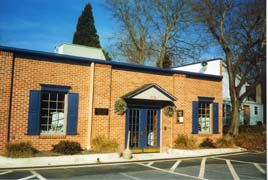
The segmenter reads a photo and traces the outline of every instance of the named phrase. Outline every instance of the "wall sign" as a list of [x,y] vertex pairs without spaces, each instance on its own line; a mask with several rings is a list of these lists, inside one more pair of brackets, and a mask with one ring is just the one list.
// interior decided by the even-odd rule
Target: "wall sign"
[[179,123],[183,123],[184,122],[183,115],[183,110],[177,110],[177,122]]
[[108,108],[95,108],[95,115],[108,115]]

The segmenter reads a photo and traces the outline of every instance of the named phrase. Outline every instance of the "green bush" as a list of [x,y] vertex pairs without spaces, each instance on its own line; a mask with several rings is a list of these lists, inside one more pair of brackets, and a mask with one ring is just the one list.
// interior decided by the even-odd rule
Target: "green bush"
[[10,142],[10,143],[6,145],[6,156],[14,158],[28,157],[32,157],[33,156],[38,152],[37,149],[34,148],[30,142],[21,141],[19,142]]
[[93,151],[98,152],[116,152],[118,149],[118,142],[117,144],[116,140],[107,138],[104,136],[99,136],[94,139],[93,140]]
[[180,134],[177,137],[176,141],[175,139],[175,148],[184,149],[196,149],[197,147],[195,139],[193,137],[189,137],[186,135]]
[[204,148],[216,148],[216,146],[212,139],[206,138],[206,139],[201,142],[203,143],[200,143],[199,147]]
[[216,145],[217,147],[222,148],[232,148],[236,147],[235,143],[233,138],[228,135],[226,135],[222,137],[218,139],[217,138]]
[[244,148],[250,151],[264,151],[266,148],[266,134],[260,133],[241,133],[234,137],[235,141],[235,143],[239,146]]
[[82,150],[82,149],[79,143],[77,142],[67,140],[63,140],[61,141],[57,144],[56,145],[52,145],[53,148],[52,151],[55,152],[63,154],[77,154],[81,152]]

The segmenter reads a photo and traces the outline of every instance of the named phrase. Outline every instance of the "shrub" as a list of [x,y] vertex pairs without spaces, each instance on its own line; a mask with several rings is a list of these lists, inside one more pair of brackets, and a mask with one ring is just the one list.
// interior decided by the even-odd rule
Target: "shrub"
[[38,152],[37,149],[34,148],[30,142],[20,141],[22,142],[10,142],[10,143],[6,145],[6,156],[14,158],[27,157],[31,157],[35,155]]
[[217,147],[222,148],[231,148],[235,147],[235,143],[233,138],[228,135],[226,135],[222,137],[218,139],[217,138],[216,145]]
[[67,140],[63,140],[61,141],[57,144],[56,145],[52,145],[53,148],[52,151],[55,152],[63,154],[77,154],[81,152],[82,150],[82,149],[79,143],[77,142]]
[[184,149],[196,149],[197,147],[195,139],[193,137],[189,137],[186,135],[180,134],[177,137],[176,141],[175,139],[175,148]]
[[199,147],[204,148],[216,148],[216,146],[212,139],[208,138],[206,138],[206,139],[201,142],[203,143],[200,143]]
[[261,133],[265,131],[266,131],[266,127],[261,125],[241,125],[239,128],[239,133]]
[[266,134],[260,133],[243,133],[238,135],[233,139],[235,139],[235,143],[239,146],[244,148],[250,151],[261,151],[265,150],[266,146]]
[[116,152],[118,149],[118,142],[117,144],[116,140],[107,138],[103,136],[99,136],[94,139],[93,140],[93,151],[98,152]]

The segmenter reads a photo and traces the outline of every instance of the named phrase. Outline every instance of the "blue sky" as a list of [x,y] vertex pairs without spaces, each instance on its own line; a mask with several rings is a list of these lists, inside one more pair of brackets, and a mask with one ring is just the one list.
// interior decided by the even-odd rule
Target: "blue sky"
[[101,0],[28,0],[2,0],[0,8],[0,45],[22,48],[42,51],[53,52],[55,47],[61,43],[66,42],[71,43],[78,19],[86,3],[90,2],[92,6],[96,29],[100,38],[101,44],[104,49],[107,45],[108,39],[115,31],[114,21],[112,20],[108,11],[104,8]]

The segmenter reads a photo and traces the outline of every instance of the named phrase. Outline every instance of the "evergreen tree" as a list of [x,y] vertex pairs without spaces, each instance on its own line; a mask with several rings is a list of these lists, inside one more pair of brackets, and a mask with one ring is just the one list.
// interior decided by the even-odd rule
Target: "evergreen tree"
[[91,4],[87,3],[80,17],[79,18],[76,29],[76,32],[74,33],[73,40],[73,44],[77,44],[82,45],[99,48],[101,48],[99,40],[99,35],[98,37],[97,32],[94,23],[94,17],[93,17]]

